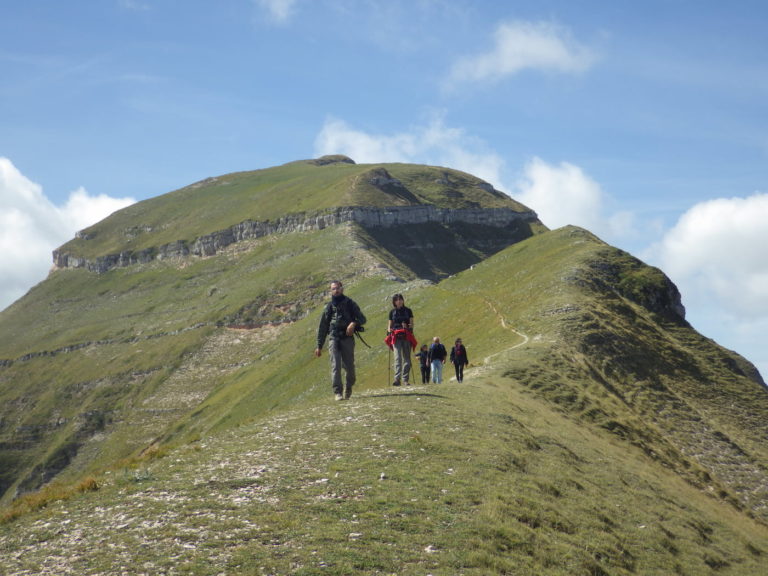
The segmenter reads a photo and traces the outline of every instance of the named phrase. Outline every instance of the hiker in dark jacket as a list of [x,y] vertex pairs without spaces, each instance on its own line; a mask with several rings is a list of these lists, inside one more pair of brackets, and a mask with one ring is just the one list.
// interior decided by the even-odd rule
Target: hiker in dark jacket
[[419,352],[414,355],[419,358],[422,380],[422,384],[427,384],[430,379],[430,365],[428,345],[424,344],[421,347]]
[[451,350],[450,355],[450,361],[454,364],[456,376],[458,382],[463,382],[463,376],[464,366],[468,365],[468,361],[467,352],[460,338],[457,338]]
[[408,385],[411,368],[411,351],[416,345],[416,341],[413,335],[413,314],[410,308],[404,306],[404,298],[402,294],[395,294],[392,299],[393,310],[390,310],[387,331],[389,341],[394,352],[394,364],[395,378],[392,386]]
[[[326,306],[321,317],[317,334],[317,347],[314,353],[316,357],[320,357],[326,337],[330,336],[328,347],[330,358],[332,385],[336,400],[341,400],[350,398],[356,379],[354,354],[355,342],[354,333],[361,329],[366,320],[358,305],[354,301],[343,294],[343,284],[339,281],[334,281],[330,283],[331,300]],[[342,378],[341,374],[342,366],[346,374],[346,390],[342,386]]]
[[446,350],[444,346],[440,341],[439,337],[434,337],[429,349],[429,357],[431,365],[432,383],[442,383],[442,369],[447,356]]

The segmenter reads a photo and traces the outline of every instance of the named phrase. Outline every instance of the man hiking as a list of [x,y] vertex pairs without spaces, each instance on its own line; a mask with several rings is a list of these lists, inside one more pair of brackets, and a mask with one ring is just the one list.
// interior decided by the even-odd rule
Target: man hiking
[[[355,331],[361,331],[366,319],[359,307],[354,301],[343,294],[343,286],[341,281],[335,280],[330,283],[331,300],[326,306],[321,317],[317,334],[317,347],[314,352],[316,357],[320,357],[325,340],[329,337],[328,349],[330,360],[332,385],[336,400],[350,399],[356,379],[354,354],[355,346]],[[346,374],[346,387],[342,387],[342,367]]]

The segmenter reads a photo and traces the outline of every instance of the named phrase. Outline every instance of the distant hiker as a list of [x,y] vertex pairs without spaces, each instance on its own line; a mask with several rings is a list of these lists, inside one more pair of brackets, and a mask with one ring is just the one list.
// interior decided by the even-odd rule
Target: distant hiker
[[[344,295],[342,282],[336,280],[330,283],[331,300],[326,306],[321,317],[317,334],[317,347],[314,352],[316,357],[320,357],[326,337],[330,335],[328,346],[330,361],[332,385],[336,401],[350,398],[356,379],[354,354],[355,344],[354,332],[362,330],[366,320],[358,305],[351,299]],[[346,390],[342,386],[342,378],[341,374],[342,366],[346,374]]]
[[440,341],[439,337],[434,337],[429,349],[429,357],[431,365],[432,379],[432,383],[442,383],[442,371],[447,355],[446,349]]
[[404,298],[402,294],[395,294],[392,299],[393,308],[389,314],[386,343],[394,352],[394,364],[395,378],[392,385],[399,386],[403,383],[408,386],[411,367],[411,351],[416,348],[417,342],[413,334],[413,326],[414,318],[411,309],[404,305]]
[[428,346],[424,343],[421,347],[419,352],[414,355],[419,358],[419,362],[421,371],[422,384],[428,383],[430,378],[430,368],[429,353]]
[[463,376],[464,366],[468,365],[468,361],[467,352],[460,338],[457,338],[451,350],[450,355],[450,362],[454,364],[456,376],[458,382],[463,382]]

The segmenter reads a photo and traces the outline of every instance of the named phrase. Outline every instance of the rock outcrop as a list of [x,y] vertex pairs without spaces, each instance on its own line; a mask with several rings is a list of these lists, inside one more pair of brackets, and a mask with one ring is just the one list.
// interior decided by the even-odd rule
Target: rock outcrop
[[428,205],[382,208],[376,208],[359,206],[338,208],[313,214],[304,213],[288,215],[275,220],[258,221],[246,220],[229,228],[198,237],[193,242],[182,240],[140,250],[128,250],[90,260],[72,253],[59,250],[53,251],[53,263],[55,268],[83,268],[100,273],[116,268],[171,258],[194,256],[202,257],[214,255],[233,243],[269,235],[322,229],[350,222],[373,228],[420,224],[431,222],[447,225],[460,222],[502,228],[522,222],[532,223],[538,221],[535,211],[518,212],[508,208],[479,209],[449,209]]

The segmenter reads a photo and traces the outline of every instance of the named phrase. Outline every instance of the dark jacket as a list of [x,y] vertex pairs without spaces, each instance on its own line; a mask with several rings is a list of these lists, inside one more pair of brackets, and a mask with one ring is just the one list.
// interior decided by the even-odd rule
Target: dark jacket
[[321,317],[317,334],[317,348],[322,348],[326,339],[329,334],[332,339],[336,339],[347,338],[346,329],[351,322],[355,322],[359,327],[366,323],[366,318],[361,311],[358,305],[351,299],[343,295],[330,301],[326,306]]
[[441,343],[432,343],[429,348],[429,356],[430,362],[436,360],[444,361],[446,359],[447,353],[445,346]]
[[462,364],[467,365],[468,361],[466,349],[462,344],[457,345],[459,346],[454,346],[451,351],[450,356],[450,362],[456,364]]
[[403,307],[390,309],[389,318],[392,322],[392,330],[401,328],[404,322],[408,326],[410,326],[410,322],[413,317],[411,309],[405,306],[401,306]]

